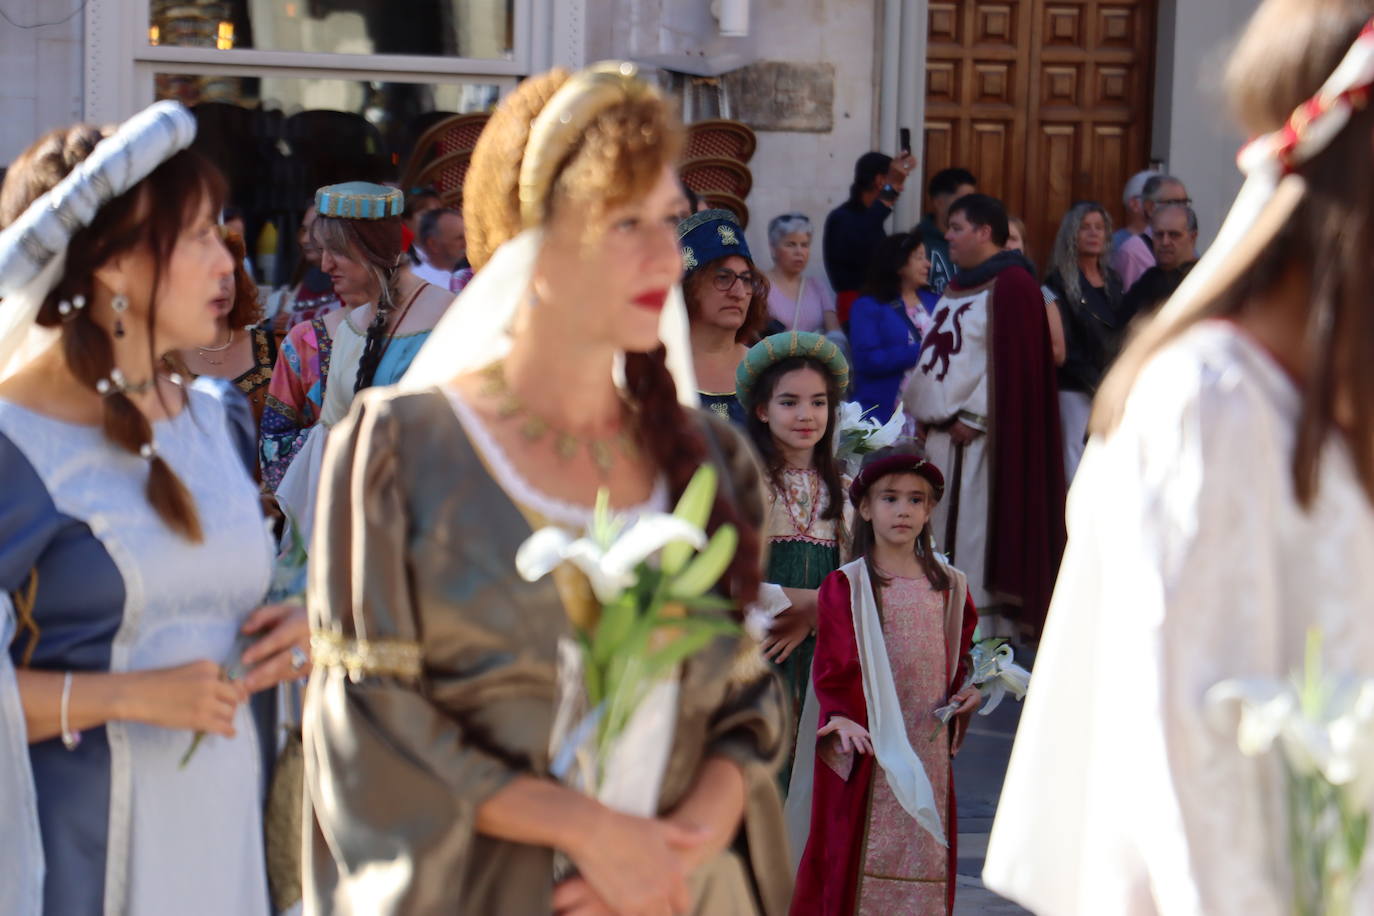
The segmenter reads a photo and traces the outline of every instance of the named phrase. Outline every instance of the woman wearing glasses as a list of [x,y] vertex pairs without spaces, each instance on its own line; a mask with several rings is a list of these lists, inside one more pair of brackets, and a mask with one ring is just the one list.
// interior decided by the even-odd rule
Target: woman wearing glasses
[[705,210],[681,222],[677,231],[685,272],[682,283],[690,322],[691,346],[702,406],[742,426],[746,416],[735,395],[736,372],[750,345],[755,342],[767,319],[768,281],[755,266],[742,230],[734,214],[724,210]]
[[821,333],[840,329],[840,324],[835,309],[835,303],[825,284],[817,278],[802,276],[809,261],[814,232],[811,220],[803,213],[787,213],[774,218],[769,224],[768,237],[773,263],[773,268],[766,273],[770,288],[768,296],[769,317],[778,324],[778,330]]

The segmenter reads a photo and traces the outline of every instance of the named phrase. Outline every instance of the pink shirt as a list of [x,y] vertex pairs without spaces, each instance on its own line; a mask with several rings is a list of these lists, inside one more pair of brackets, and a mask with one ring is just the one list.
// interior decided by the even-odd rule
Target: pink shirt
[[786,329],[819,333],[825,333],[824,312],[835,310],[835,304],[829,293],[818,279],[813,277],[803,277],[799,298],[800,302],[794,300],[781,291],[776,284],[771,284],[768,300],[769,315],[783,324]]
[[1123,290],[1128,291],[1147,270],[1156,265],[1156,260],[1151,250],[1138,235],[1134,235],[1122,244],[1111,257],[1111,265],[1123,281]]

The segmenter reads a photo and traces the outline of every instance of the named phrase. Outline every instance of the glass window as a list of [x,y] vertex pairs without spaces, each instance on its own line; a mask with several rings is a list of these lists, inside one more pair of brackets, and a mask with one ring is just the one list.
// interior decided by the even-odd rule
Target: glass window
[[[157,99],[175,98],[190,106],[199,124],[194,147],[215,162],[229,179],[231,204],[243,211],[251,250],[266,254],[253,246],[264,245],[278,256],[257,265],[266,283],[286,282],[296,262],[295,233],[303,209],[319,186],[358,179],[396,184],[406,174],[416,142],[432,125],[455,115],[489,111],[499,101],[502,85],[476,79],[429,83],[311,77],[217,75],[159,72],[153,74]],[[458,185],[435,188],[455,202]],[[432,149],[419,155],[417,165],[434,160]],[[271,223],[273,230],[264,237],[262,229]]]
[[336,54],[437,56],[482,59],[510,59],[514,56],[514,0],[150,0],[149,44],[225,50],[244,49]]

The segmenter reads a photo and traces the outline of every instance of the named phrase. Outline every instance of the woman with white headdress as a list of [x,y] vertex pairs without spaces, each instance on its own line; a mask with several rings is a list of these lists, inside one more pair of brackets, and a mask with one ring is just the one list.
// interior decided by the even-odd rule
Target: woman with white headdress
[[[502,102],[476,146],[464,193],[470,257],[478,271],[396,389],[364,391],[330,437],[322,474],[311,571],[311,611],[317,656],[305,710],[307,793],[313,820],[308,849],[306,907],[335,912],[782,914],[792,890],[775,772],[787,745],[787,717],[779,683],[748,636],[720,635],[683,665],[657,708],[661,739],[646,746],[636,768],[656,789],[638,814],[623,813],[562,785],[550,776],[560,640],[595,613],[585,581],[522,581],[514,557],[532,530],[549,524],[580,531],[603,487],[620,514],[668,510],[702,463],[716,464],[721,482],[707,530],[732,522],[741,536],[723,588],[736,609],[753,598],[760,576],[761,477],[747,444],[726,423],[683,405],[695,401],[674,227],[684,202],[672,168],[682,134],[662,95],[636,78],[630,64],[607,64],[570,77],[558,71],[531,78]],[[571,860],[579,876],[555,885],[555,851]]]
[[[1374,248],[1374,110],[1367,105],[1374,82],[1374,0],[1266,0],[1251,22],[1229,65],[1230,96],[1246,130],[1259,137],[1239,157],[1248,179],[1219,238],[1166,307],[1135,337],[1099,390],[1089,444],[1069,500],[1069,542],[991,837],[984,877],[990,887],[1045,916],[1085,914],[1251,916],[1292,912],[1283,776],[1272,758],[1244,756],[1238,746],[1235,711],[1207,701],[1210,689],[1231,679],[1283,679],[1302,669],[1307,632],[1323,635],[1323,669],[1334,676],[1374,676],[1374,314],[1369,295]],[[1374,912],[1369,882],[1350,912]]]
[[[272,549],[251,476],[234,447],[220,402],[158,371],[161,354],[214,342],[221,284],[234,267],[215,223],[226,187],[215,167],[189,149],[196,122],[180,104],[160,102],[93,147],[88,144],[54,173],[51,135],[20,157],[7,175],[6,202],[27,196],[27,207],[0,235],[0,594],[0,795],[5,813],[0,838],[0,881],[6,913],[262,913],[268,909],[262,835],[258,741],[244,700],[250,691],[305,673],[308,630],[302,608],[257,607],[268,587]],[[220,666],[241,661],[251,669],[242,680],[226,680]],[[241,631],[267,634],[247,653],[236,651]]]

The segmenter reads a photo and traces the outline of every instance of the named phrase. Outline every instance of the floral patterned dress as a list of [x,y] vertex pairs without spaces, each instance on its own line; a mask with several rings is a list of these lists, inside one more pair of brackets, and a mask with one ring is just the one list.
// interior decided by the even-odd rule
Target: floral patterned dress
[[[840,536],[844,527],[843,520],[823,519],[829,504],[828,491],[819,472],[814,469],[785,468],[779,475],[781,486],[771,485],[768,492],[767,529],[769,557],[764,580],[788,588],[817,589],[828,575],[840,566]],[[778,668],[792,704],[794,735],[799,722],[811,673],[816,637],[812,633]],[[790,778],[791,762],[778,773],[785,791]]]

